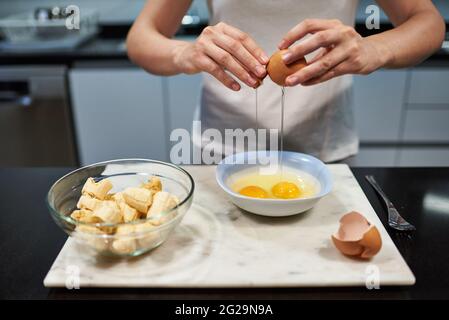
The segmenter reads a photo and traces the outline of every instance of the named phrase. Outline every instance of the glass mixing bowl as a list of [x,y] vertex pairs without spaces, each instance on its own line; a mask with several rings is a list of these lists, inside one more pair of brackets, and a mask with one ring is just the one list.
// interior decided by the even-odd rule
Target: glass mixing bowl
[[[54,183],[47,194],[47,203],[52,217],[57,224],[88,251],[106,255],[126,257],[140,255],[162,244],[168,237],[175,227],[179,224],[191,205],[194,191],[194,181],[188,172],[178,166],[160,161],[140,159],[122,159],[93,164],[73,171],[64,176]],[[161,179],[163,190],[177,196],[179,203],[176,207],[161,213],[155,217],[137,220],[132,222],[115,224],[107,223],[85,223],[77,221],[70,217],[81,195],[81,190],[87,178],[92,177],[96,182],[107,178],[112,182],[113,188],[110,192],[119,192],[128,187],[135,187],[148,180],[149,176],[156,176]]]

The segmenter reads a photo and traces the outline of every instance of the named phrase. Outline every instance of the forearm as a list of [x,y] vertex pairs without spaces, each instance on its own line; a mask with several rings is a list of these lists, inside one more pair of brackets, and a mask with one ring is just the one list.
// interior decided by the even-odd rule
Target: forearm
[[136,24],[131,30],[128,36],[127,40],[128,56],[132,61],[151,73],[161,75],[171,75],[178,74],[182,72],[176,62],[175,58],[178,51],[188,44],[187,42],[168,38],[154,30],[143,28]]
[[408,67],[417,64],[422,61],[440,48],[445,35],[445,25],[443,20],[437,12],[425,11],[414,15],[400,25],[393,29],[385,32],[365,38],[370,41],[377,50],[379,55],[383,56],[383,65],[380,67],[389,68],[399,68]]

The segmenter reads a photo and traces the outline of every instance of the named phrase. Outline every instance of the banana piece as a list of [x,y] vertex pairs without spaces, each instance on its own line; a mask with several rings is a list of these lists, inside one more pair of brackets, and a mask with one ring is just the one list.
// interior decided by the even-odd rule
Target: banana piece
[[125,203],[126,203],[122,192],[118,192],[116,193],[112,196],[112,200],[114,200],[120,207],[120,204]]
[[123,218],[119,207],[116,203],[115,201],[103,201],[99,207],[94,211],[93,210],[93,215],[99,218],[104,222],[109,223],[113,223],[113,224],[122,222]]
[[130,187],[124,190],[123,194],[126,204],[137,210],[142,213],[146,213],[152,204],[153,196],[153,191],[143,188]]
[[92,211],[94,211],[95,210],[101,206],[102,201],[91,197],[92,196],[86,195],[82,195],[79,200],[77,204],[77,208],[82,209],[86,209]]
[[98,218],[99,217],[94,216],[92,211],[83,209],[79,210],[74,210],[71,215],[72,218],[78,221],[85,223],[98,223],[102,221]]
[[106,193],[104,200],[114,200],[114,195],[116,194],[112,193],[108,193],[107,195]]
[[156,246],[160,241],[161,240],[159,231],[155,231],[155,227],[151,222],[147,221],[147,222],[135,225],[135,231],[137,235],[136,237],[137,239],[137,244],[140,250],[141,249],[149,249]]
[[88,178],[86,182],[83,187],[82,192],[83,195],[89,195],[98,199],[103,200],[106,198],[107,194],[112,188],[112,184],[108,179],[104,179],[98,182],[97,182],[92,178]]
[[74,210],[70,215],[72,219],[76,220],[80,221],[79,220],[88,215],[89,215],[90,211],[81,209],[82,210]]
[[93,226],[85,225],[78,225],[75,230],[75,237],[78,237],[82,239],[91,247],[98,251],[105,251],[109,249],[109,244],[110,240],[105,237],[102,237],[105,233],[99,229]]
[[167,192],[161,191],[155,194],[153,198],[153,203],[149,209],[147,213],[146,217],[149,218],[163,212],[171,209],[175,207],[179,202],[178,198],[175,196]]
[[118,192],[111,198],[116,202],[120,209],[123,217],[124,222],[129,222],[140,219],[140,212],[128,205],[125,200],[122,192]]
[[142,187],[152,191],[157,192],[162,191],[162,185],[161,181],[159,177],[153,176],[145,183],[140,186]]
[[133,208],[125,203],[123,203],[120,207],[124,222],[131,222],[139,219],[140,218],[140,214],[139,211]]
[[118,227],[116,233],[116,240],[114,240],[112,244],[112,248],[116,253],[121,254],[130,254],[137,250],[137,244],[134,235],[135,229],[134,225],[124,225]]

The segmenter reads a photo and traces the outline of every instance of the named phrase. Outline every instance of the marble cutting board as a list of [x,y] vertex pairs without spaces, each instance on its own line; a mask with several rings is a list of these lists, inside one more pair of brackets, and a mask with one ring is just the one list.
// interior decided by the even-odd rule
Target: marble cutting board
[[[141,257],[125,260],[115,260],[90,256],[83,252],[73,240],[69,237],[44,280],[45,287],[65,287],[68,274],[75,268],[79,271],[80,287],[292,287],[363,286],[367,283],[383,285],[411,285],[415,283],[414,276],[390,238],[347,165],[329,165],[334,181],[334,190],[309,211],[293,217],[279,218],[263,217],[244,212],[233,205],[215,182],[215,166],[185,166],[196,182],[194,202],[181,223],[168,240],[160,247]],[[361,211],[379,230],[383,240],[383,246],[379,254],[369,261],[362,261],[343,256],[334,248],[330,237],[339,227],[339,219],[343,214],[353,210]]]

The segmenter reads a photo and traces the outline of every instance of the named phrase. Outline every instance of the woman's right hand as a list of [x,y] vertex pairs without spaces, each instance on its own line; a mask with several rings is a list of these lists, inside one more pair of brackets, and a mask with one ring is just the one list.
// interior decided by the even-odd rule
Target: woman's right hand
[[266,76],[266,65],[269,59],[263,51],[249,35],[235,28],[221,22],[216,25],[206,27],[195,42],[183,44],[176,48],[174,55],[174,61],[181,72],[188,74],[192,74],[204,71],[209,73],[229,88],[236,91],[240,90],[240,84],[224,71],[226,70],[246,84],[251,87],[256,87],[261,79]]

